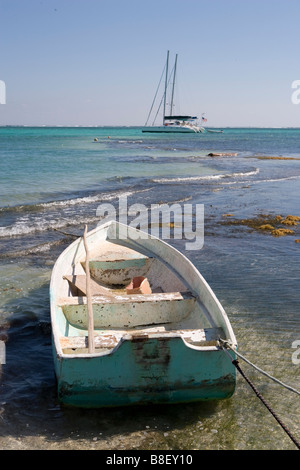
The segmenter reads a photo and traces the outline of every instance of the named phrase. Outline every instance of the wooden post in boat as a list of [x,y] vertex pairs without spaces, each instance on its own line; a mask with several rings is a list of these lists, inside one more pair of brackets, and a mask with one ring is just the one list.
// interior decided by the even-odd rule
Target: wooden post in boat
[[84,245],[86,253],[85,269],[86,271],[86,291],[88,311],[88,352],[92,354],[95,350],[94,337],[94,326],[93,311],[91,293],[90,280],[89,257],[89,252],[86,237],[87,229],[87,225],[85,225],[84,235],[83,239],[84,241]]

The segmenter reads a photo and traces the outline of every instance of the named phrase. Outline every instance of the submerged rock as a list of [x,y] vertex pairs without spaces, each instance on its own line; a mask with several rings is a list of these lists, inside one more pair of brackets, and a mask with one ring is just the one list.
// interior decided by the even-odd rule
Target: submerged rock
[[206,155],[212,157],[219,156],[236,156],[239,154],[237,153],[217,153],[211,152],[208,154]]

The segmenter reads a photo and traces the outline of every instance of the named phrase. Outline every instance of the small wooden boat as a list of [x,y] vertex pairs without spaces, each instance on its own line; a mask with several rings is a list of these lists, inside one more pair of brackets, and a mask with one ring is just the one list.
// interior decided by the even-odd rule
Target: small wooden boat
[[[173,403],[226,398],[233,394],[235,387],[235,369],[228,357],[218,345],[218,338],[226,339],[236,348],[236,339],[226,313],[209,286],[190,261],[173,247],[159,239],[117,222],[111,221],[100,226],[75,241],[60,255],[53,269],[50,286],[50,293],[53,352],[59,399],[63,404],[82,407],[98,407],[153,403]],[[234,359],[234,352],[230,351]]]

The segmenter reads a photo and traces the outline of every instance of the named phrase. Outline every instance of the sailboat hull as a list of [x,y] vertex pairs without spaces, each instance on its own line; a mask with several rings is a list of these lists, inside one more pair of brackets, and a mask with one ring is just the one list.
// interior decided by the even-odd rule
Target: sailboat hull
[[179,127],[171,126],[154,126],[152,127],[147,127],[142,129],[143,134],[144,133],[200,133],[204,132],[204,128],[193,128],[178,126]]

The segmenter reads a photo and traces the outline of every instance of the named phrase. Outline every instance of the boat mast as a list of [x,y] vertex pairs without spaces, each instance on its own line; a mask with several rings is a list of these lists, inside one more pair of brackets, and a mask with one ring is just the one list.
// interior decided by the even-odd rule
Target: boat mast
[[165,85],[164,100],[163,117],[163,126],[164,124],[165,117],[166,103],[167,87],[168,77],[168,73],[169,55],[169,51],[167,51],[167,57],[166,68]]
[[172,116],[173,106],[174,94],[175,82],[176,76],[177,60],[178,54],[176,54],[174,69],[173,82],[172,90],[172,94],[170,108],[170,116]]

